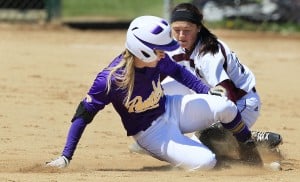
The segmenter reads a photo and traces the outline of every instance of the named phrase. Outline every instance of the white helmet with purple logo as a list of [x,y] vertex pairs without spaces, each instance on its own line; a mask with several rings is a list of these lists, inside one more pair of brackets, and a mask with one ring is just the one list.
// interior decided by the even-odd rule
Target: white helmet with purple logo
[[173,39],[171,35],[171,28],[168,22],[161,18],[154,16],[141,16],[136,18],[131,22],[129,27],[127,31],[126,44],[126,48],[133,54],[140,59],[145,62],[151,62],[155,60],[157,56],[155,55],[154,50],[157,49],[161,50],[170,51],[177,49],[179,46],[178,42]]

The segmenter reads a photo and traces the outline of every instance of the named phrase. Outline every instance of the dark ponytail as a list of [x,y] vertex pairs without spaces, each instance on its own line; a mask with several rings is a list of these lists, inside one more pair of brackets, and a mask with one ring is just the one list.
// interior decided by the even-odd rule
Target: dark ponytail
[[218,41],[216,35],[213,34],[203,25],[202,24],[200,32],[198,33],[198,37],[201,41],[201,45],[202,43],[200,50],[200,54],[205,54],[209,52],[212,52],[210,53],[214,54],[218,52]]

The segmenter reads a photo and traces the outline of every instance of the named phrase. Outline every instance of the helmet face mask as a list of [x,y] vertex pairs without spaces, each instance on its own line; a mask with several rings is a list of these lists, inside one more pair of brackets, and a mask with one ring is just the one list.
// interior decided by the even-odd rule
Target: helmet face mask
[[142,16],[133,20],[130,25],[127,31],[126,42],[126,47],[130,52],[141,60],[145,62],[150,62],[155,61],[157,57],[154,50],[158,50],[171,51],[177,49],[179,45],[171,36],[171,28],[167,21],[161,18],[153,16]]

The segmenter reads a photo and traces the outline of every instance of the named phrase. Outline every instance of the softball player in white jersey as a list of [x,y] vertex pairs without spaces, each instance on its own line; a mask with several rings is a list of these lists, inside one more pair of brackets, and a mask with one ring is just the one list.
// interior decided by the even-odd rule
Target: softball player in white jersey
[[[202,45],[200,40],[190,55],[189,60],[182,60],[177,63],[182,65],[188,70],[200,78],[204,82],[212,87],[216,86],[223,82],[226,86],[226,81],[232,81],[236,87],[237,92],[239,92],[244,96],[237,98],[241,95],[230,95],[230,92],[228,93],[231,100],[235,102],[238,108],[241,113],[243,120],[248,127],[252,127],[258,118],[261,105],[260,96],[256,93],[255,84],[255,79],[254,75],[248,67],[240,63],[239,59],[237,57],[228,47],[225,43],[219,40],[219,50],[216,54],[208,53],[203,55],[199,55],[200,46]],[[169,77],[168,77],[162,81],[162,85],[166,94],[173,95],[182,94],[182,95],[194,93],[193,91]],[[179,54],[174,52],[170,54]],[[193,64],[189,63],[193,60]],[[226,65],[226,68],[223,66]]]
[[[172,34],[176,40],[177,39],[184,51],[184,54],[173,53],[173,57],[188,70],[212,87],[219,85],[223,86],[226,89],[227,97],[236,104],[242,116],[243,120],[248,127],[252,127],[256,122],[260,112],[261,106],[261,101],[255,87],[256,84],[255,77],[251,70],[246,65],[242,65],[235,53],[231,51],[225,43],[221,41],[204,26],[202,22],[203,16],[195,6],[189,3],[180,3],[173,9],[171,17]],[[278,133],[269,132],[253,131],[252,134],[257,143],[272,148],[278,146],[282,141],[281,137]],[[163,81],[163,86],[167,94],[186,94],[191,92],[185,87],[168,78]]]

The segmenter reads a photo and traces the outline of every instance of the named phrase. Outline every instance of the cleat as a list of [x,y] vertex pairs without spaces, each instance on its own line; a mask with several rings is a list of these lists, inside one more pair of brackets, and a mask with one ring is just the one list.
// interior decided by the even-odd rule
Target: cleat
[[[252,137],[251,140],[247,141],[248,144],[239,143],[230,131],[225,130],[220,123],[217,123],[204,130],[195,132],[195,136],[197,136],[202,143],[208,147],[211,151],[215,153],[218,158],[240,159],[247,164],[248,163],[252,165],[261,164],[261,158],[258,152],[267,152],[272,154],[278,158],[282,158],[278,145],[282,143],[282,137],[278,134],[270,132],[264,132],[252,131],[251,133]],[[248,145],[252,145],[253,149],[249,149]],[[247,149],[249,151],[247,154]],[[247,160],[247,155],[249,157]]]
[[258,146],[265,146],[271,149],[274,148],[275,148],[280,144],[282,143],[282,138],[280,134],[275,133],[271,132],[253,131],[251,132],[252,136],[255,142]]

